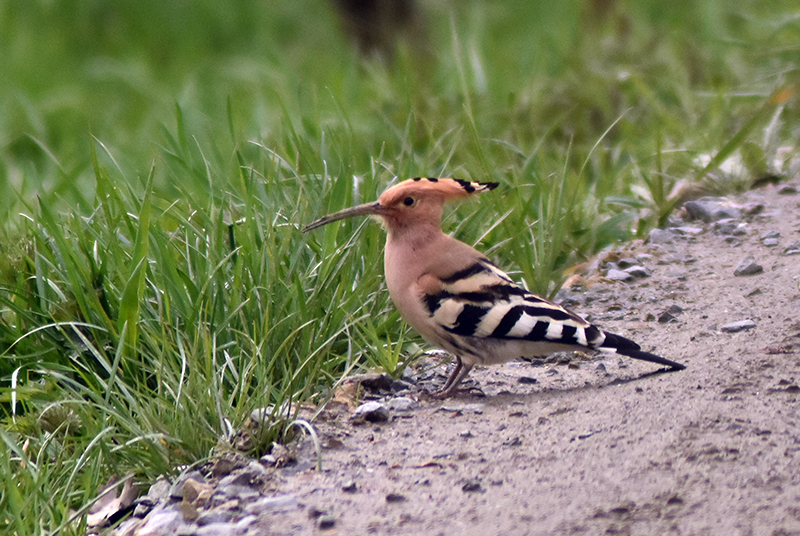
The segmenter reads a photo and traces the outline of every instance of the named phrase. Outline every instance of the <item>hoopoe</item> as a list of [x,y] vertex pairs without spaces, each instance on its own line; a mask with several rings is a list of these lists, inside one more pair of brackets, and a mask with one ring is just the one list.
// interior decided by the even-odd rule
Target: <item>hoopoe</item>
[[476,249],[442,232],[440,224],[445,202],[492,190],[499,184],[494,182],[482,183],[446,178],[413,178],[390,187],[374,202],[353,207],[322,217],[301,230],[306,232],[332,222],[356,216],[371,215],[381,219],[387,232],[384,260],[385,279],[392,300],[406,322],[428,342],[446,350],[455,356],[456,365],[443,387],[433,395],[442,399],[453,394],[475,365],[499,364],[517,358],[538,358],[560,350],[607,350],[622,355],[667,366],[669,371],[685,369],[683,365],[642,350],[638,344],[624,337],[606,332],[572,312],[522,288]]

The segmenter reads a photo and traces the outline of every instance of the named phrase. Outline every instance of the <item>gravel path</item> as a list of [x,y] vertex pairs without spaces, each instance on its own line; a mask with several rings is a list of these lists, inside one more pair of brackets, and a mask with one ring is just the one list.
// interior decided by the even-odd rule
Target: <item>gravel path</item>
[[324,471],[316,472],[314,448],[310,439],[260,462],[236,457],[179,477],[178,482],[161,481],[135,503],[137,511],[114,532],[119,535],[198,534],[292,535],[296,534],[489,535],[557,534],[800,535],[800,196],[797,181],[781,187],[771,186],[736,197],[687,203],[673,229],[655,231],[647,242],[601,256],[586,275],[583,286],[559,293],[565,304],[609,330],[635,339],[645,348],[687,365],[686,371],[658,375],[650,364],[615,357],[558,355],[543,364],[515,363],[477,370],[470,376],[486,395],[464,394],[445,402],[431,400],[422,392],[444,381],[445,367],[430,359],[400,382],[367,376],[365,400],[377,401],[355,420],[352,405],[331,402],[314,423],[323,443]]

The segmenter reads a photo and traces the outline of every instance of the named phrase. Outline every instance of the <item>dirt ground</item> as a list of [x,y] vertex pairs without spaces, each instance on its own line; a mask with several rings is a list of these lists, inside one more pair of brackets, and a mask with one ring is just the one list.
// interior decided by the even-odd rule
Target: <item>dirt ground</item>
[[[324,472],[313,471],[314,451],[310,439],[299,443],[296,463],[275,473],[266,493],[294,496],[302,507],[274,514],[260,528],[262,534],[521,535],[579,534],[800,535],[800,255],[785,255],[786,247],[800,240],[800,194],[770,186],[729,200],[743,210],[742,225],[685,221],[683,229],[665,244],[635,244],[617,256],[636,258],[652,275],[625,282],[601,280],[566,295],[571,308],[610,331],[630,337],[647,349],[687,365],[685,371],[656,374],[654,365],[615,356],[587,356],[541,364],[515,363],[475,370],[470,377],[486,396],[468,392],[446,401],[431,400],[421,390],[433,390],[444,381],[445,363],[420,376],[408,394],[414,402],[409,411],[392,410],[389,422],[354,424],[349,407],[332,403],[314,423],[324,446]],[[735,276],[735,267],[750,254],[764,270],[753,275]],[[756,326],[736,332],[723,331],[724,325],[748,319]],[[764,235],[778,230],[777,245],[764,245]]]

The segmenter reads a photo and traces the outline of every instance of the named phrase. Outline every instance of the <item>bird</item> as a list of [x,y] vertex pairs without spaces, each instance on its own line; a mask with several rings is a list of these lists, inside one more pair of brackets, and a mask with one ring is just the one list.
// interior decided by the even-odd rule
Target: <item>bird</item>
[[431,395],[435,398],[446,398],[458,393],[458,387],[475,365],[500,364],[517,358],[535,359],[563,350],[600,350],[666,366],[658,372],[669,372],[685,369],[684,365],[645,351],[635,342],[622,336],[605,331],[564,307],[535,294],[518,284],[479,251],[443,232],[440,224],[445,203],[466,198],[495,189],[499,183],[467,181],[459,179],[418,177],[400,182],[384,191],[376,201],[348,208],[325,216],[301,228],[304,233],[336,221],[359,216],[372,216],[381,220],[387,234],[384,256],[385,281],[391,298],[402,317],[424,340],[445,350],[454,356],[456,364],[443,387]]

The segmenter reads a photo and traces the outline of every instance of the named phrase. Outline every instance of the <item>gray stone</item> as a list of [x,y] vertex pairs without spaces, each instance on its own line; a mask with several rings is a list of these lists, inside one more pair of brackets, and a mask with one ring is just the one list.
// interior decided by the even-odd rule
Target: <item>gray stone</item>
[[235,526],[240,529],[246,529],[257,521],[257,517],[254,515],[247,515],[236,522]]
[[734,276],[741,276],[754,275],[763,272],[763,267],[755,261],[755,259],[751,254],[740,261],[737,265],[734,271]]
[[777,193],[783,195],[790,195],[798,193],[798,192],[797,188],[793,185],[789,184],[785,184],[778,188]]
[[414,400],[407,397],[398,397],[388,400],[386,403],[387,408],[393,411],[402,412],[410,410],[415,404]]
[[236,536],[245,534],[247,531],[247,526],[239,526],[238,524],[226,522],[219,523],[214,523],[199,527],[192,533],[196,536]]
[[367,373],[356,375],[350,378],[351,381],[355,381],[370,391],[378,391],[382,390],[386,391],[390,390],[393,382],[393,380],[391,376],[385,373]]
[[793,243],[786,247],[783,253],[784,256],[795,255],[800,254],[800,241],[798,241]]
[[134,507],[134,517],[141,518],[146,516],[160,501],[165,500],[170,496],[170,491],[174,486],[164,478],[160,476],[151,486],[147,494],[135,499],[133,503]]
[[714,221],[723,220],[727,218],[731,218],[737,220],[742,217],[742,212],[739,208],[727,206],[720,204],[712,211],[711,216]]
[[463,492],[467,493],[472,492],[482,492],[484,491],[482,487],[480,479],[472,479],[465,482],[464,483],[461,488]]
[[438,410],[441,411],[459,413],[466,413],[483,414],[486,404],[476,403],[445,402]]
[[232,521],[236,514],[232,510],[220,508],[217,508],[200,513],[195,522],[200,526],[216,524],[226,524]]
[[779,244],[779,240],[775,238],[767,238],[762,241],[763,245],[767,247],[774,247],[778,245]]
[[779,231],[775,230],[770,230],[761,235],[761,240],[768,239],[778,238],[782,235]]
[[390,416],[389,410],[383,405],[377,402],[371,401],[362,404],[356,408],[351,419],[370,422],[385,422],[389,420]]
[[206,482],[204,477],[198,470],[193,470],[180,475],[178,479],[170,489],[169,496],[174,499],[179,500],[183,499],[183,490],[185,482],[189,479],[192,479],[198,482],[202,483]]
[[617,269],[609,269],[606,275],[607,278],[616,281],[626,281],[632,279],[633,277],[631,274]]
[[284,402],[276,411],[274,405],[254,409],[250,415],[250,419],[257,424],[264,426],[271,424],[273,420],[287,417],[291,412],[292,407],[290,402]]
[[684,204],[684,207],[692,218],[699,219],[707,223],[726,219],[737,219],[741,218],[741,210],[737,208],[725,204],[724,199],[707,197],[694,201],[689,201]]
[[336,519],[330,515],[325,514],[319,516],[317,520],[317,525],[320,529],[325,530],[330,529],[334,527],[336,523]]
[[672,243],[675,236],[675,234],[669,230],[661,229],[652,229],[649,234],[649,243],[654,244],[668,244]]
[[712,221],[712,211],[714,206],[711,202],[698,200],[696,201],[689,201],[684,204],[684,207],[692,219],[699,219],[707,223]]
[[221,496],[226,500],[232,498],[238,499],[244,501],[251,501],[260,496],[260,492],[255,488],[248,486],[250,485],[232,484],[224,485],[221,481],[214,493],[215,505],[217,501],[219,501],[218,497]]
[[637,278],[641,278],[650,277],[651,273],[644,267],[639,265],[635,265],[627,268],[623,271]]
[[676,227],[671,230],[675,232],[682,235],[698,235],[703,232],[703,228],[686,226]]
[[406,367],[403,371],[400,379],[411,384],[416,384],[418,380],[418,375],[416,371],[410,367]]
[[410,390],[413,386],[413,384],[401,379],[399,380],[394,380],[391,385],[390,389],[393,393],[397,393],[403,391]]
[[229,483],[232,484],[247,486],[258,486],[267,481],[270,477],[269,471],[260,463],[252,460],[247,466],[247,467],[234,474],[224,478],[220,483],[234,477]]
[[244,506],[243,513],[250,515],[257,515],[265,513],[285,512],[297,509],[299,506],[296,498],[292,495],[285,495],[274,497],[265,497]]
[[144,524],[144,520],[140,519],[136,517],[130,517],[121,523],[114,529],[112,534],[122,536],[130,536],[134,535],[137,528]]
[[156,481],[150,488],[147,494],[152,500],[156,501],[167,498],[172,487],[168,481],[165,478],[161,477],[156,480]]
[[749,319],[745,319],[740,321],[734,322],[721,326],[721,331],[729,333],[735,333],[741,331],[748,330],[756,327],[755,322]]
[[683,309],[679,306],[674,304],[658,316],[658,323],[666,323],[673,322],[677,321],[677,316],[683,312]]
[[181,514],[179,511],[162,507],[151,512],[147,517],[144,522],[136,531],[136,536],[160,536],[173,532],[183,523]]
[[716,221],[713,225],[714,232],[721,235],[742,236],[747,233],[747,224],[738,220],[732,219],[726,219],[724,220]]

